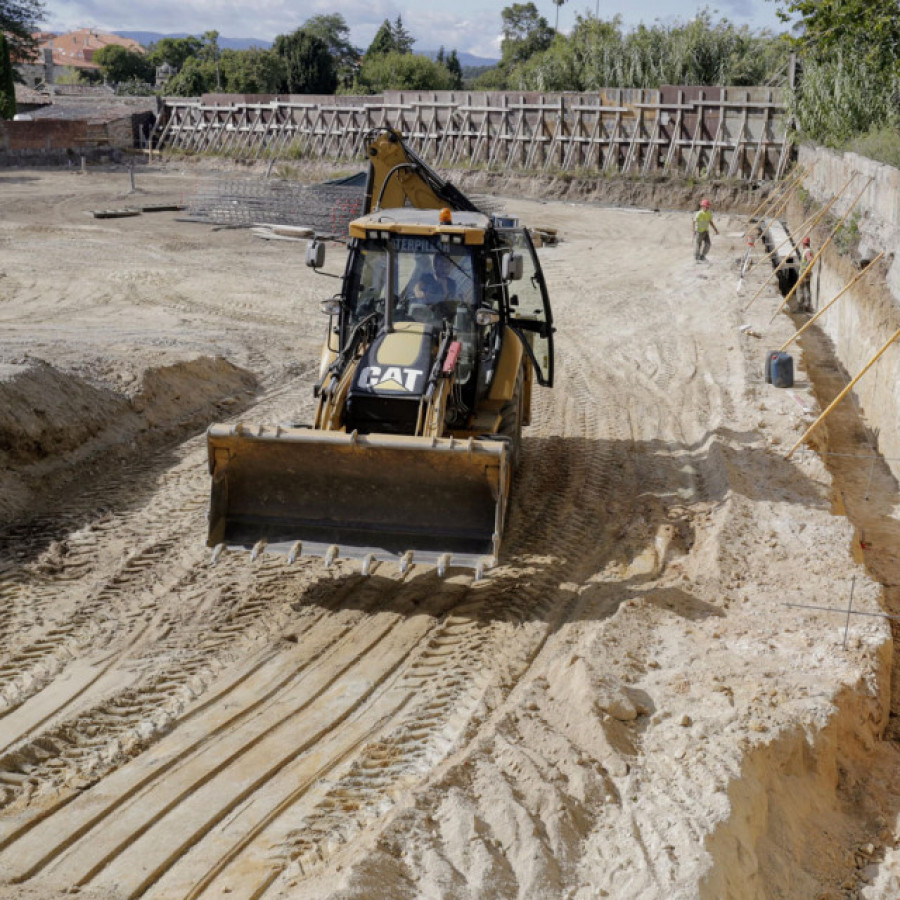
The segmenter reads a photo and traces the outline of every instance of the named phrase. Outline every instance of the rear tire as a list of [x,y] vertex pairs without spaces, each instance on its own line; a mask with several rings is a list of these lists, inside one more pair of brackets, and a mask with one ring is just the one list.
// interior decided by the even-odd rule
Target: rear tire
[[500,414],[501,418],[498,433],[509,440],[509,449],[510,469],[513,473],[517,471],[521,463],[522,455],[522,430],[524,395],[524,376],[520,367],[517,377],[512,397],[501,407]]

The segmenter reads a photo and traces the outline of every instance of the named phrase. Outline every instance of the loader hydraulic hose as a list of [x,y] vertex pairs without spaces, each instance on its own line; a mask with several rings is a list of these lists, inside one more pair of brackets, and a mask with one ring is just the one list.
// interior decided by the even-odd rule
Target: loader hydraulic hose
[[340,378],[349,363],[354,357],[360,344],[371,339],[371,335],[366,332],[371,332],[372,326],[377,318],[377,313],[373,312],[360,321],[355,328],[347,342],[336,358],[329,366],[322,378],[314,387],[314,396],[318,397],[329,377]]
[[392,176],[401,169],[410,169],[417,174],[421,174],[417,166],[409,162],[401,163],[393,167],[386,175],[380,189],[379,194],[374,210],[380,210],[385,191],[389,183]]

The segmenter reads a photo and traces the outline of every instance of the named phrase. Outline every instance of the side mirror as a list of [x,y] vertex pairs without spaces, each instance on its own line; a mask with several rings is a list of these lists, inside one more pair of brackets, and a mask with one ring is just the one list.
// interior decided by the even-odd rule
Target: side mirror
[[325,314],[332,316],[338,315],[340,313],[342,304],[342,298],[339,296],[335,296],[320,302],[320,310]]
[[522,255],[517,253],[510,252],[504,254],[502,258],[501,275],[504,282],[519,280],[523,277],[524,267],[524,261]]
[[482,307],[477,309],[475,315],[475,320],[478,326],[484,326],[493,325],[499,322],[501,317],[499,313],[488,307]]
[[306,265],[314,269],[320,268],[324,265],[325,257],[325,245],[317,240],[313,240],[307,244],[306,253]]

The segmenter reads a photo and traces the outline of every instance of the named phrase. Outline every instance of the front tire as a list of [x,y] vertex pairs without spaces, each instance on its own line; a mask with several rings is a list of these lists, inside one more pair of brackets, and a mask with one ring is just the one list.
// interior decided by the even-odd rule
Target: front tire
[[513,474],[519,469],[522,457],[522,426],[524,410],[524,375],[520,366],[512,397],[501,407],[500,414],[501,418],[498,433],[508,439],[509,447],[510,470]]

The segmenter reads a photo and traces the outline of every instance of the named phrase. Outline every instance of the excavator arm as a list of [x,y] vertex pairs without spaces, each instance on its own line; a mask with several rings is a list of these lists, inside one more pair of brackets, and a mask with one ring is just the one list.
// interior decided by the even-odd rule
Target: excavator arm
[[447,208],[460,211],[482,212],[471,200],[433,170],[405,144],[398,132],[388,128],[372,131],[366,138],[366,152],[369,162],[364,211],[365,215],[381,209],[411,207],[419,209],[436,209]]

